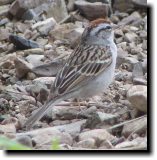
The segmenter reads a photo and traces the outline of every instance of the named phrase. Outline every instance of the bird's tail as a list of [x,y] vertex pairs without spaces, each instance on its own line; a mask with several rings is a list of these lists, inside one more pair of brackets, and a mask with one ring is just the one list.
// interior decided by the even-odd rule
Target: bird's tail
[[49,101],[45,104],[33,115],[28,119],[24,125],[24,127],[27,127],[25,128],[30,129],[36,122],[40,120],[49,109],[51,109],[50,105],[51,106],[53,106],[61,101],[61,99],[54,99],[50,101]]

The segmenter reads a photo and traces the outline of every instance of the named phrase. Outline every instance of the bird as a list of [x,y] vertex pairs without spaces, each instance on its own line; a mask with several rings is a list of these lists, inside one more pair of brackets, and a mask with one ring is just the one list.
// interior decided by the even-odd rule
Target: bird
[[84,30],[80,39],[79,43],[66,61],[66,62],[57,74],[54,82],[51,86],[48,98],[45,104],[33,115],[28,119],[24,125],[28,130],[38,121],[54,106],[64,100],[75,98],[79,99],[92,97],[98,94],[103,92],[112,82],[114,78],[114,74],[115,70],[117,54],[117,49],[116,45],[114,41],[114,28],[111,21],[107,18],[98,18],[98,19],[91,21],[88,25]]

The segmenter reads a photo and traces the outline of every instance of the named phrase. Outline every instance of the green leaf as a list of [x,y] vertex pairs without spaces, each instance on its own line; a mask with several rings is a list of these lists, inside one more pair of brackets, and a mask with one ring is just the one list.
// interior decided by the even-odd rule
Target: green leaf
[[52,144],[51,149],[54,150],[59,150],[60,148],[59,144],[59,140],[57,138],[52,140]]
[[31,150],[31,148],[25,146],[21,144],[20,144],[17,142],[13,140],[11,140],[3,136],[0,136],[0,147],[1,147],[5,150]]

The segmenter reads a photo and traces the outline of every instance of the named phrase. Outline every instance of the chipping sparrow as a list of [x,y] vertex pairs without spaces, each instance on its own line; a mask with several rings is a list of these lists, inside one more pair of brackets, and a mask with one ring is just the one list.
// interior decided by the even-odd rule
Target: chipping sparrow
[[115,66],[116,64],[117,50],[116,46],[114,42],[114,34],[113,29],[111,23],[108,19],[99,19],[92,21],[89,25],[84,31],[79,44],[72,53],[65,64],[62,68],[57,75],[54,83],[51,87],[48,99],[45,105],[41,107],[37,113],[30,118],[25,124],[26,127],[29,128],[37,121],[41,119],[44,114],[53,106],[59,103],[60,101],[72,98],[84,98],[93,96],[103,91],[107,88],[112,81],[114,74]]

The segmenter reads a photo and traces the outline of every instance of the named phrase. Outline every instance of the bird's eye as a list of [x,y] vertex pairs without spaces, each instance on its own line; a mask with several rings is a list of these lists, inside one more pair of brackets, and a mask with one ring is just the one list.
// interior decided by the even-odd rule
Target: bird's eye
[[111,30],[113,28],[110,26],[106,26],[105,30],[106,29],[107,30]]

